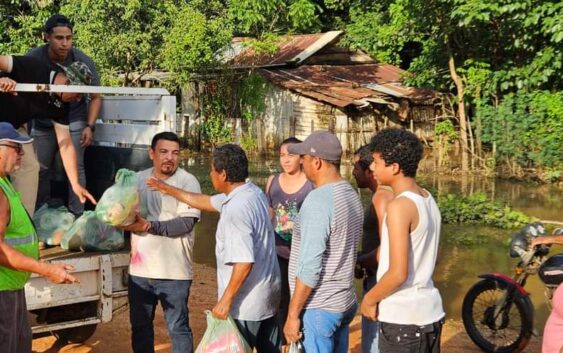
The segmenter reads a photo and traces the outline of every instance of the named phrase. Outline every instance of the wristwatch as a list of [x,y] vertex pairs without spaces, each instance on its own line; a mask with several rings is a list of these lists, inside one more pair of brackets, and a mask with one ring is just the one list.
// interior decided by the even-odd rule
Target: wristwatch
[[87,128],[88,127],[90,128],[92,132],[95,132],[95,124],[87,124]]

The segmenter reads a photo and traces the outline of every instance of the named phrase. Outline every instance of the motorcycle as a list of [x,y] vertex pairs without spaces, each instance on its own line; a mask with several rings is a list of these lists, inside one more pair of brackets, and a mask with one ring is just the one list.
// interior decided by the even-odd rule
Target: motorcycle
[[[466,331],[474,343],[484,351],[501,353],[520,352],[526,347],[534,330],[533,324],[534,310],[529,294],[525,289],[526,282],[529,276],[538,274],[545,287],[545,293],[549,306],[554,291],[563,280],[563,253],[548,257],[550,247],[546,245],[531,247],[531,241],[536,237],[545,236],[545,227],[539,221],[526,226],[513,235],[510,245],[510,257],[521,258],[514,270],[513,277],[504,274],[493,272],[480,275],[481,280],[471,287],[464,299],[462,307],[462,317]],[[563,227],[554,231],[554,235],[563,235]]]

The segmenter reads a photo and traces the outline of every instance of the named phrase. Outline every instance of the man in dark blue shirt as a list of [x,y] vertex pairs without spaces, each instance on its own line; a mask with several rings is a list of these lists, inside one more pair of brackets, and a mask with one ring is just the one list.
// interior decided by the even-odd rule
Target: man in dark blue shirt
[[[79,198],[81,202],[85,202],[86,198],[95,203],[94,199],[78,180],[76,153],[70,137],[68,114],[68,102],[78,101],[80,94],[72,93],[20,93],[14,94],[16,83],[69,84],[88,84],[91,80],[91,74],[82,62],[76,62],[67,67],[60,66],[59,72],[51,70],[34,57],[0,56],[0,69],[3,73],[0,79],[0,92],[8,92],[0,94],[0,121],[11,123],[21,133],[26,134],[25,123],[31,119],[52,119],[63,163],[74,192]],[[29,213],[33,215],[37,194],[38,172],[38,165],[33,146],[26,146],[23,164],[31,165],[33,168],[24,168],[29,171],[25,175],[12,174],[12,183],[21,196],[24,205]]]

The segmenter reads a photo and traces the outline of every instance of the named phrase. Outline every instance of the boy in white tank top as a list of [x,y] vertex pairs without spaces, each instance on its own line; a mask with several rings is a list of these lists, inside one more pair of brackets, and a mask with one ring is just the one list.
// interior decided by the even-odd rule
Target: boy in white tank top
[[432,278],[438,251],[441,221],[440,212],[431,194],[417,184],[415,178],[418,164],[422,156],[422,145],[415,135],[403,129],[385,129],[374,136],[370,144],[374,160],[370,167],[379,183],[391,186],[396,197],[388,204],[382,227],[381,242],[379,250],[379,267],[377,273],[378,282],[363,298],[361,306],[362,315],[372,320],[378,319],[380,323],[379,347],[381,353],[424,352],[435,353],[440,352],[440,338],[444,315],[440,294],[434,286]]

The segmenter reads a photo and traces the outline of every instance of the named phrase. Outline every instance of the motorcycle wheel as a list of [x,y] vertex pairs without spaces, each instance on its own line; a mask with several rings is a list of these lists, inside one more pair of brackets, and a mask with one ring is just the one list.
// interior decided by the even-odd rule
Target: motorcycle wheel
[[530,303],[516,293],[510,294],[507,301],[495,319],[494,313],[498,300],[506,293],[507,287],[504,283],[488,279],[476,283],[467,293],[464,299],[462,309],[462,317],[466,331],[476,345],[486,352],[504,353],[519,352],[523,350],[529,342],[532,333],[533,321],[532,315],[526,314],[530,312]]

